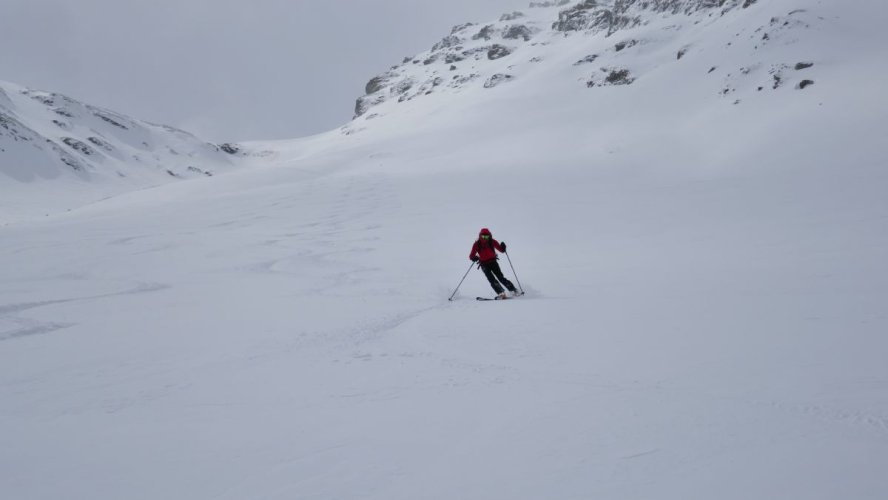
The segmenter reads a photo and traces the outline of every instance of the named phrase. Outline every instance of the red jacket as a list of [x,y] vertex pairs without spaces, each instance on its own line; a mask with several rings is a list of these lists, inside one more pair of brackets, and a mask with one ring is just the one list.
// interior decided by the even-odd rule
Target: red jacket
[[[469,256],[470,260],[477,254],[480,262],[489,262],[497,259],[496,251],[504,252],[503,248],[497,240],[493,239],[490,231],[486,227],[479,232],[479,239],[474,242]],[[491,236],[489,239],[482,239],[483,235]]]

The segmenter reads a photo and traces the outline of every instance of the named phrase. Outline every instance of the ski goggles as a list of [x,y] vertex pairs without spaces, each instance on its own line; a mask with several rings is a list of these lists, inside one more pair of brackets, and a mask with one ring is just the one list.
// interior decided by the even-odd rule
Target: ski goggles
[[489,239],[492,237],[489,235],[481,235],[481,238],[484,239]]

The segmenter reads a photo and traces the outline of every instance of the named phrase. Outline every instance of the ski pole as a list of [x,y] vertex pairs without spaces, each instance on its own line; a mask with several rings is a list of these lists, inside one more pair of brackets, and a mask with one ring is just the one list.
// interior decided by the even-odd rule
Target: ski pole
[[515,277],[522,295],[525,293],[512,263],[508,253],[507,250],[505,253],[509,262],[511,268]]
[[475,263],[474,260],[470,265],[467,271],[460,282],[448,300],[451,301],[457,292],[463,282],[471,270],[472,266],[476,264]]

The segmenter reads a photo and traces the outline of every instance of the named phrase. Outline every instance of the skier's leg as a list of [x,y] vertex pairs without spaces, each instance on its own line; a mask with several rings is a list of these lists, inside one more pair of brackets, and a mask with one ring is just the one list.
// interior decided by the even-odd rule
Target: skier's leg
[[491,269],[498,281],[502,283],[509,291],[514,292],[517,290],[512,282],[505,278],[499,265],[498,262],[494,262]]
[[[481,267],[484,273],[490,284],[496,293],[499,294],[503,293],[503,289],[497,280],[490,264],[482,264]],[[493,262],[492,265],[496,267],[497,262]]]

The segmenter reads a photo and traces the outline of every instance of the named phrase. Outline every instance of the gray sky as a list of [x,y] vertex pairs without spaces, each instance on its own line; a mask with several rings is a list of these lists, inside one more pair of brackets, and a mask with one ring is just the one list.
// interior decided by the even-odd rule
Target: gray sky
[[528,0],[0,0],[0,79],[57,92],[142,119],[181,127],[211,141],[292,138],[329,130],[351,119],[355,99],[362,94],[365,81],[406,57],[427,49],[448,33],[452,25],[468,21],[481,22],[496,19],[502,12],[526,9]]

